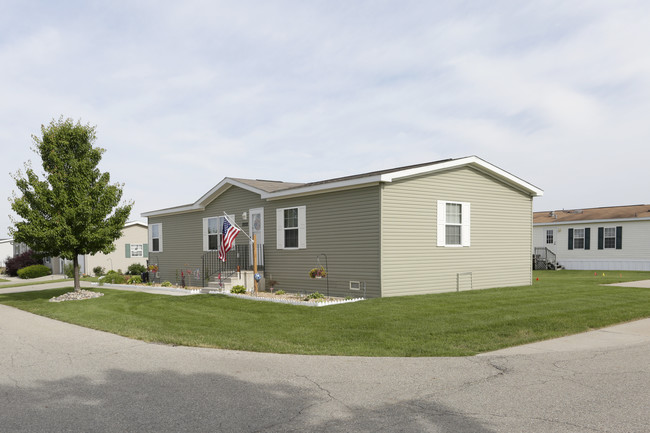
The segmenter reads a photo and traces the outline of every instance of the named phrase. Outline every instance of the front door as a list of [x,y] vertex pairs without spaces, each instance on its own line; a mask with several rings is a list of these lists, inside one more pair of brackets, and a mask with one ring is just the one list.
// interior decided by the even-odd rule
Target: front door
[[[254,234],[256,237],[258,247],[257,262],[258,266],[263,266],[264,264],[263,250],[264,240],[264,208],[257,208],[253,209],[250,209],[249,213],[250,215],[250,236],[252,239]],[[252,241],[250,245],[250,255],[252,261],[253,254],[252,247],[253,249]]]

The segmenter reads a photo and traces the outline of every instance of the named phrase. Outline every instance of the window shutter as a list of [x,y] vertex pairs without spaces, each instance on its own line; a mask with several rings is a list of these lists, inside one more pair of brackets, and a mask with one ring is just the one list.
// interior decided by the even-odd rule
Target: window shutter
[[144,258],[148,258],[149,246],[146,242],[144,245],[143,243],[143,256]]
[[163,227],[162,223],[158,223],[159,231],[159,252],[163,252]]
[[569,228],[568,231],[568,250],[573,250],[573,233],[574,229],[573,228]]
[[600,250],[604,249],[604,228],[602,227],[598,227],[598,249]]
[[208,251],[209,246],[208,239],[208,219],[210,218],[203,218],[202,221],[202,235],[203,251]]
[[590,228],[585,228],[585,235],[584,248],[585,250],[589,250],[590,248]]
[[617,226],[616,229],[616,249],[622,249],[622,226]]
[[152,227],[151,223],[148,227],[148,240],[149,244],[152,244]]
[[298,206],[298,249],[307,249],[306,242],[306,206]]
[[128,244],[125,244],[125,256],[126,258],[130,258],[131,257],[130,250],[130,244],[126,243]]
[[470,223],[471,219],[470,214],[470,203],[462,203],[461,213],[462,217],[461,238],[461,245],[464,247],[470,247]]
[[276,209],[276,245],[277,249],[284,249],[284,216],[283,209]]
[[445,234],[446,206],[446,202],[438,199],[437,204],[437,247],[444,247],[446,242]]

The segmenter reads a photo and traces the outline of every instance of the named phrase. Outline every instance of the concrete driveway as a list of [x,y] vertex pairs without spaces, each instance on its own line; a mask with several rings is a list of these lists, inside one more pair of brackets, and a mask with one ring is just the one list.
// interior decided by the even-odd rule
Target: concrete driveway
[[48,432],[71,431],[145,432],[186,431],[251,432],[357,431],[362,432],[650,432],[650,320],[566,338],[533,350],[511,349],[473,357],[451,358],[377,358],[277,355],[150,344],[48,319],[0,305],[0,432]]

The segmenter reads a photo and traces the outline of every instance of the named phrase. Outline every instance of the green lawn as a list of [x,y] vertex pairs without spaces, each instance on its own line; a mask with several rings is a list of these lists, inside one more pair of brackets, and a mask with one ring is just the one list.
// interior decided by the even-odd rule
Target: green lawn
[[533,286],[380,299],[318,308],[249,301],[216,295],[202,295],[175,297],[97,288],[106,295],[92,300],[51,304],[48,299],[69,290],[60,289],[14,294],[0,294],[1,303],[49,317],[142,340],[169,344],[281,353],[375,356],[463,356],[581,332],[650,316],[650,289],[600,286],[605,283],[650,279],[650,272],[605,272],[606,276],[587,271],[535,271]]
[[[55,283],[69,281],[73,281],[73,279],[67,278],[60,278],[58,279],[49,280],[41,281],[34,281],[24,280],[25,282],[16,283],[10,284],[6,284],[0,285],[0,291],[5,288],[11,288],[27,286],[31,286],[38,285]],[[3,282],[1,279],[0,282]],[[3,280],[8,281],[10,280]]]

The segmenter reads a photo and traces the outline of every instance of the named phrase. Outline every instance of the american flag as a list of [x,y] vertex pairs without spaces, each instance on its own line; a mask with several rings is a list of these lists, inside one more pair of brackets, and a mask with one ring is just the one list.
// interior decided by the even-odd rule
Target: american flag
[[223,233],[221,245],[220,244],[218,255],[219,259],[225,262],[226,260],[226,253],[231,249],[235,239],[238,234],[239,234],[240,230],[229,223],[228,220],[224,220],[223,227]]

